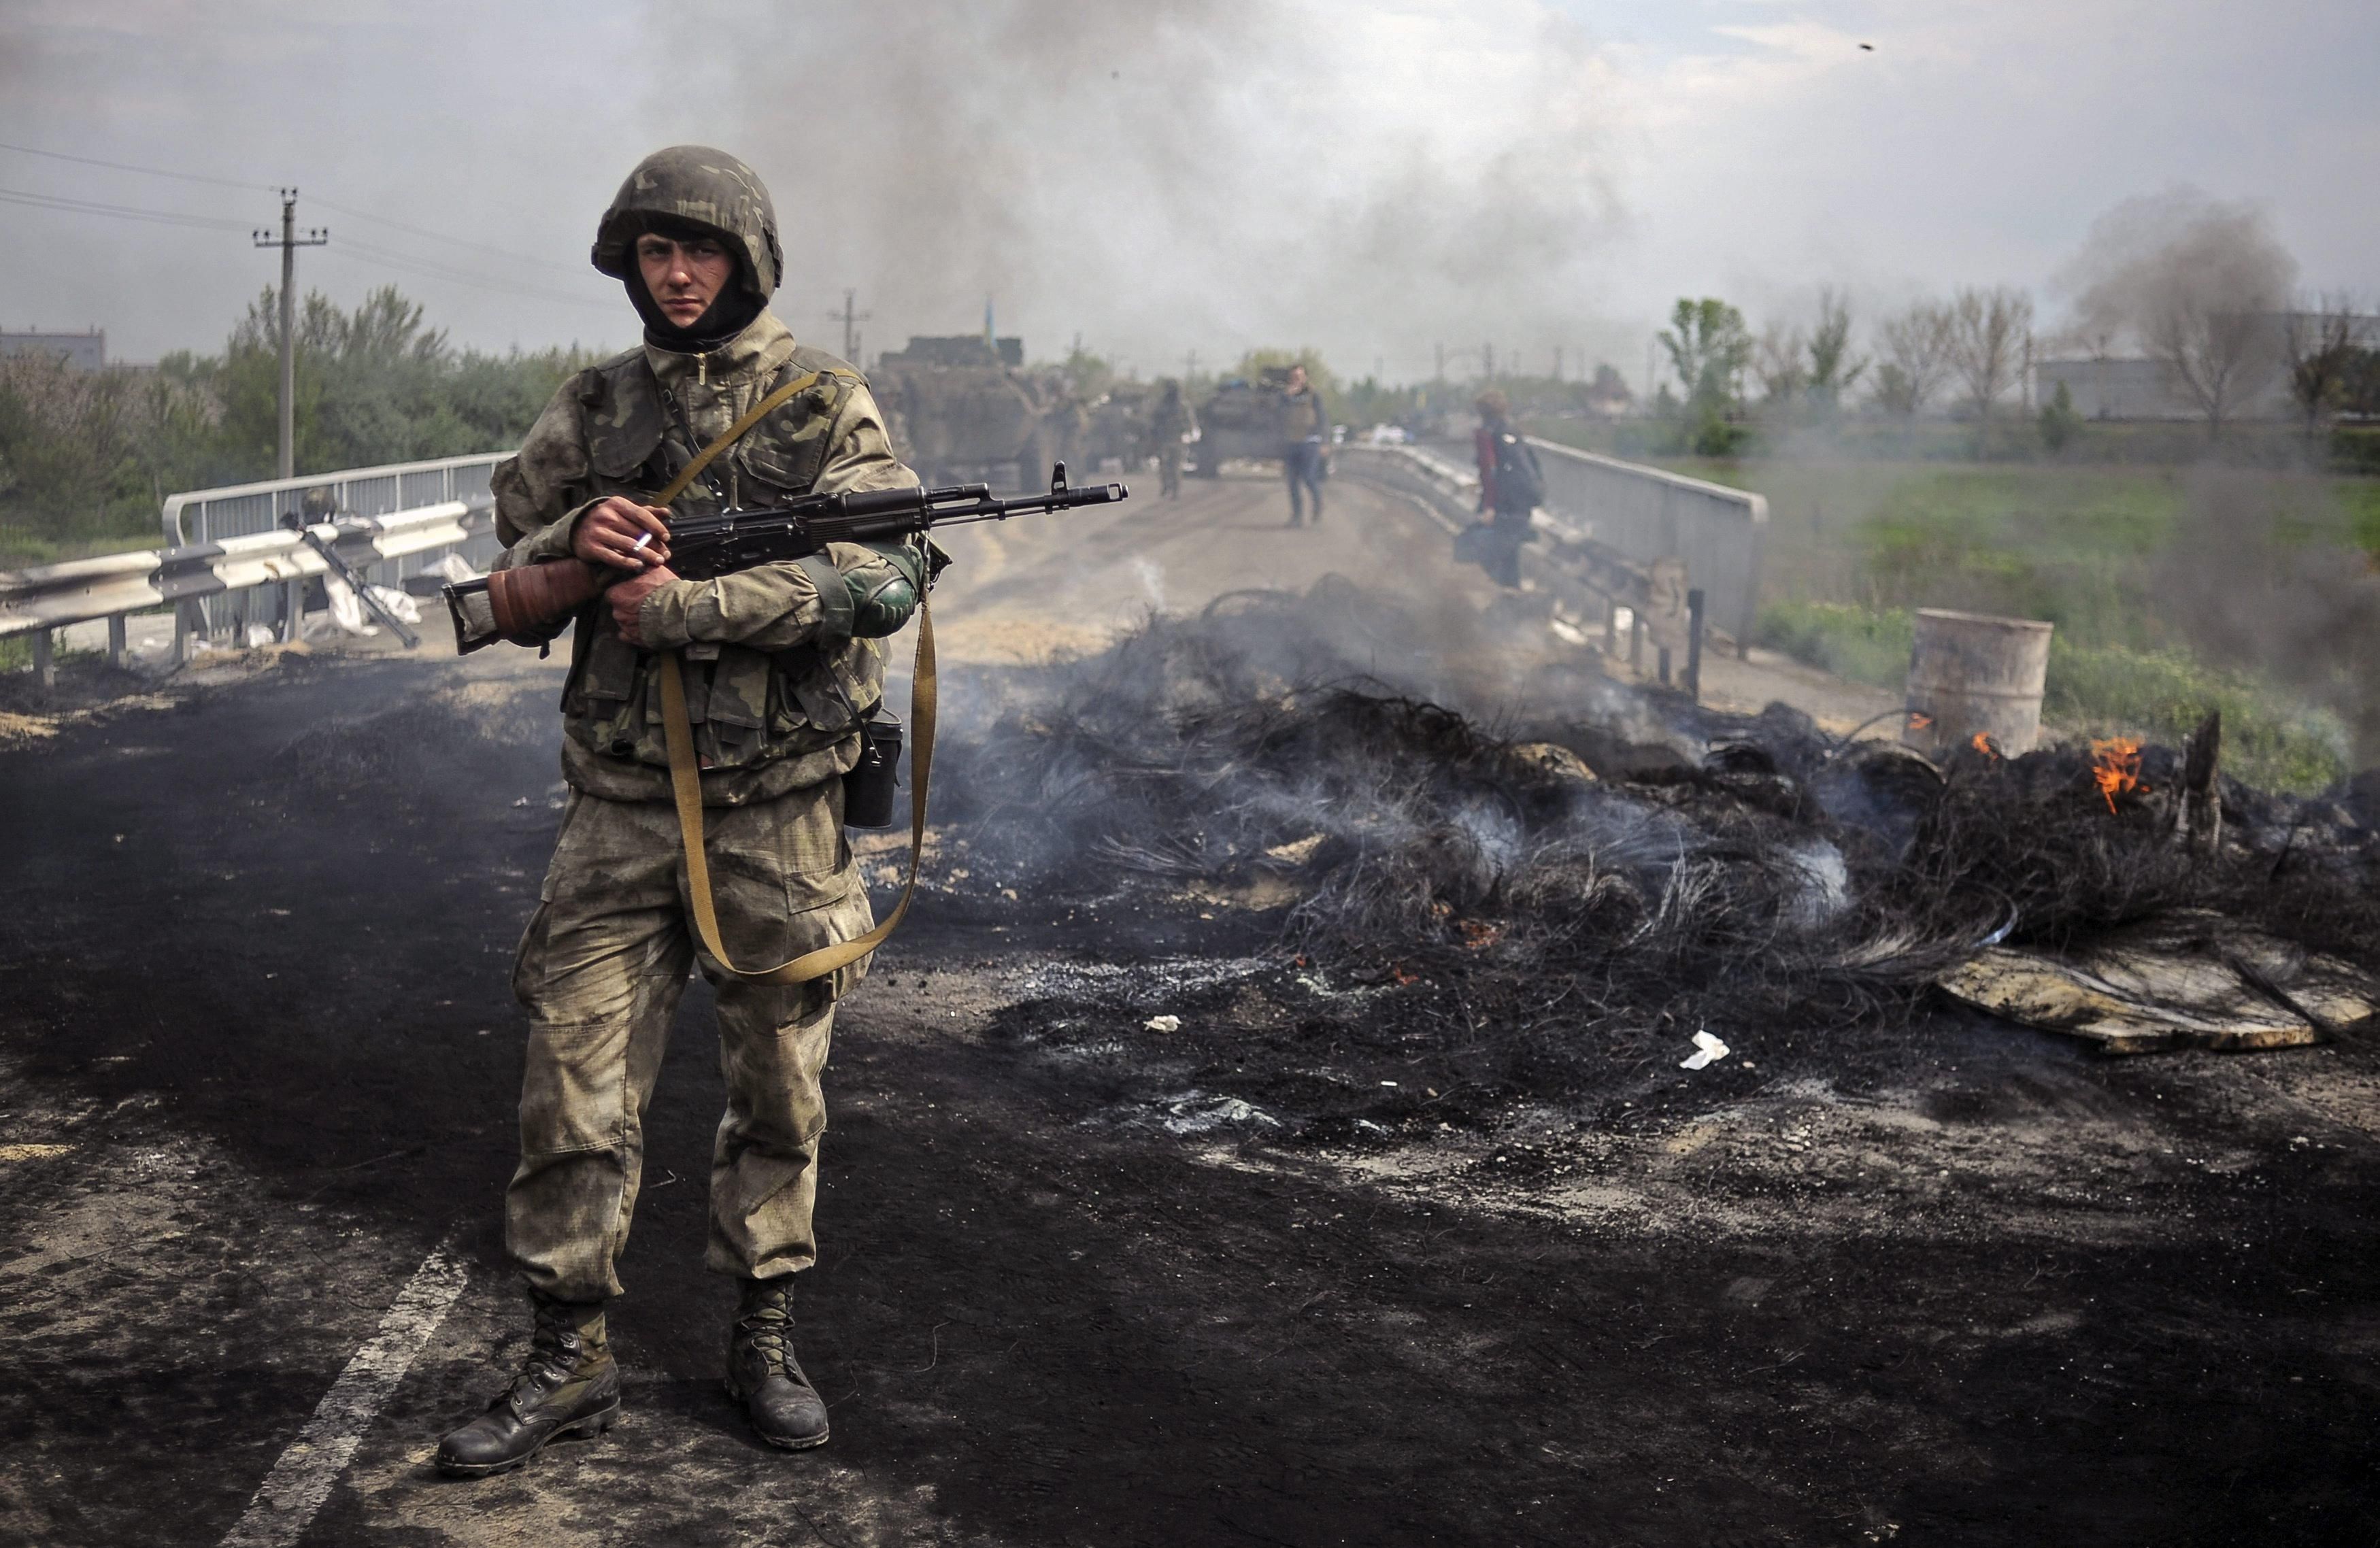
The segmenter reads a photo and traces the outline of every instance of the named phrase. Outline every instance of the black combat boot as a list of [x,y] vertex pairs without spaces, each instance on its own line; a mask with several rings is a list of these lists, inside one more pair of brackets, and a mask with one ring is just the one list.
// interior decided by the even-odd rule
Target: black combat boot
[[824,1445],[830,1437],[827,1409],[799,1366],[790,1344],[792,1279],[788,1277],[741,1280],[737,1314],[729,1333],[726,1382],[729,1396],[742,1404],[756,1432],[771,1445],[793,1451]]
[[534,1324],[532,1348],[518,1375],[485,1414],[443,1437],[435,1458],[440,1471],[453,1476],[481,1477],[519,1467],[556,1435],[601,1434],[616,1421],[620,1404],[620,1373],[609,1351],[602,1302],[577,1303],[554,1300],[531,1290]]

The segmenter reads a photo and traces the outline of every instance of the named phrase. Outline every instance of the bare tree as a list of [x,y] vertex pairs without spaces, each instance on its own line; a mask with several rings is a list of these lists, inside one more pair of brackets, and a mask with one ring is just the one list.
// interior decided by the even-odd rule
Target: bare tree
[[1879,331],[1885,359],[1878,370],[1876,392],[1877,402],[1889,412],[1910,417],[1922,410],[1941,385],[1949,368],[1952,353],[1953,320],[1950,309],[1937,303],[1921,302],[1885,320]]
[[2124,202],[2096,220],[2082,251],[2063,271],[2061,283],[2077,293],[2078,325],[2085,332],[2128,334],[2165,367],[2174,388],[2200,411],[2213,436],[2270,381],[2283,362],[2284,342],[2278,314],[2295,276],[2295,261],[2274,236],[2263,208],[2252,203],[2218,201],[2185,187]]
[[1993,406],[2017,379],[2031,330],[2034,308],[2028,295],[2004,286],[1984,291],[1970,287],[1959,291],[1951,305],[1950,361],[1975,410],[1980,428],[1989,424]]
[[2290,310],[2284,324],[2282,345],[2289,392],[2304,416],[2307,440],[2313,440],[2323,413],[2336,410],[2356,357],[2362,324],[2350,296],[2341,294],[2326,294],[2315,299],[2312,308]]

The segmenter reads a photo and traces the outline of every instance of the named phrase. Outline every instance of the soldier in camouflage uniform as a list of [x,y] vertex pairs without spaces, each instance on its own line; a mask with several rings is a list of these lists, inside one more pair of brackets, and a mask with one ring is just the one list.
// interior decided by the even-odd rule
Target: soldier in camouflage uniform
[[621,1400],[603,1319],[639,1190],[642,1124],[688,970],[698,965],[715,987],[728,1107],[715,1137],[707,1266],[740,1282],[728,1347],[727,1385],[764,1440],[791,1450],[824,1443],[828,1416],[790,1348],[792,1276],[816,1261],[811,1217],[825,1113],[820,1085],[836,1000],[858,981],[864,963],[802,986],[740,979],[695,944],[662,729],[656,651],[682,653],[722,945],[740,962],[773,962],[867,932],[871,910],[842,828],[842,776],[859,757],[859,723],[881,695],[884,637],[906,622],[925,578],[916,546],[833,544],[822,554],[694,582],[669,571],[666,526],[647,500],[766,393],[795,380],[810,385],[752,429],[674,502],[681,515],[804,494],[913,486],[864,381],[848,365],[797,343],[766,307],[783,266],[771,198],[747,166],[718,151],[678,146],[639,163],[601,221],[592,257],[598,270],[622,280],[645,323],[645,343],[567,381],[493,482],[504,568],[575,556],[632,574],[578,614],[563,703],[567,799],[553,859],[518,953],[513,986],[531,1018],[520,1111],[520,1161],[506,1195],[506,1239],[534,1306],[532,1346],[521,1373],[485,1415],[444,1437],[438,1465],[466,1477],[516,1468],[553,1435],[608,1429]]
[[1181,382],[1170,377],[1162,381],[1160,400],[1152,414],[1148,433],[1160,468],[1161,495],[1169,500],[1181,498],[1183,465],[1188,439],[1196,431],[1196,417],[1183,395]]

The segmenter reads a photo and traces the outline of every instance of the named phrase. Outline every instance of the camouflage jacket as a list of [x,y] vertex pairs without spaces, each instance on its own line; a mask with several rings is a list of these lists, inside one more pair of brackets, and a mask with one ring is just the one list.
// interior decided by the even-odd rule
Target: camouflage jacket
[[[577,614],[572,663],[564,692],[565,779],[577,789],[608,800],[662,801],[670,798],[655,649],[680,648],[706,805],[734,805],[773,797],[844,773],[858,759],[858,722],[881,695],[884,653],[876,639],[906,623],[920,580],[917,550],[905,546],[833,543],[823,555],[657,587],[641,604],[638,627],[649,649],[627,644],[601,599]],[[576,520],[593,502],[615,493],[645,502],[756,402],[779,385],[815,371],[831,371],[755,427],[673,503],[679,514],[695,514],[808,493],[906,487],[918,481],[894,456],[884,423],[865,383],[844,363],[796,341],[766,311],[733,341],[703,357],[679,355],[647,345],[592,366],[566,381],[492,481],[502,568],[568,557]]]

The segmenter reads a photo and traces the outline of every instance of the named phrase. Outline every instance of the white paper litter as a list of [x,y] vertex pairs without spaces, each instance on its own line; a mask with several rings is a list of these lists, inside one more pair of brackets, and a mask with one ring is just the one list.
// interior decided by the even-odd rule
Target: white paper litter
[[1688,1070],[1698,1070],[1718,1060],[1726,1058],[1730,1052],[1729,1046],[1722,1041],[1706,1031],[1699,1030],[1693,1034],[1692,1042],[1697,1051],[1681,1062],[1680,1068]]
[[1146,1030],[1164,1034],[1175,1033],[1181,1029],[1182,1022],[1178,1015],[1165,1014],[1150,1018],[1143,1024]]

